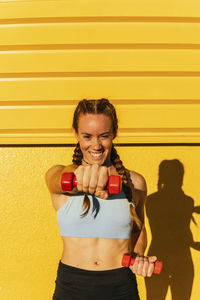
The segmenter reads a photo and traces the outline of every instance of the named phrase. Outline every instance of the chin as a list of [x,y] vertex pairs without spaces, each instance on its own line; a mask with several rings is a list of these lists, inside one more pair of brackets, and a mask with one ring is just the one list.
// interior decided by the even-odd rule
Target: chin
[[104,160],[100,160],[98,161],[99,160],[95,161],[97,160],[93,160],[92,159],[91,164],[95,164],[102,165],[104,164]]
[[106,164],[104,163],[108,160],[108,156],[106,155],[105,154],[107,153],[104,153],[104,156],[100,159],[98,160],[97,158],[96,160],[91,157],[91,155],[89,155],[85,158],[88,163],[91,164],[96,164],[100,166],[104,164]]

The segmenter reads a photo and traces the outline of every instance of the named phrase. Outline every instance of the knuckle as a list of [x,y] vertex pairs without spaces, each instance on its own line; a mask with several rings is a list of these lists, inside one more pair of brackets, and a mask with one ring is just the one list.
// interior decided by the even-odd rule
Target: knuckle
[[95,187],[93,186],[89,186],[88,189],[91,190],[95,190]]
[[78,185],[83,185],[83,178],[82,177],[78,177],[77,179]]
[[95,189],[96,187],[96,185],[93,185],[93,184],[88,187],[91,189]]
[[137,270],[136,269],[132,267],[132,269],[131,267],[132,272],[136,274],[137,272],[136,273]]
[[105,173],[107,172],[107,167],[105,166],[100,166],[100,171],[101,171]]
[[89,191],[92,195],[95,191],[95,188],[89,187]]
[[98,184],[97,187],[99,190],[103,190],[104,186],[102,184]]
[[83,189],[82,185],[77,185],[77,187],[78,191],[82,191]]
[[93,164],[92,167],[93,169],[97,170],[99,167],[99,165],[97,164]]
[[84,169],[84,166],[80,165],[76,170],[75,172],[80,173],[82,173]]
[[83,189],[88,189],[88,185],[83,185]]
[[87,165],[88,166],[84,166],[84,168],[85,172],[89,172],[91,170],[91,166]]

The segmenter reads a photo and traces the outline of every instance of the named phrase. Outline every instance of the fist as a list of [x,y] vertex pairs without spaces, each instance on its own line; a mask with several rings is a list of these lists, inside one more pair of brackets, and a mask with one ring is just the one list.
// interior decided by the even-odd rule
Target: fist
[[156,262],[157,258],[156,256],[138,256],[138,254],[135,258],[135,261],[133,265],[132,266],[130,265],[129,267],[132,271],[134,273],[141,276],[146,277],[151,277],[153,273],[154,269],[154,263]]
[[108,179],[110,171],[106,166],[100,166],[96,164],[86,166],[80,165],[74,172],[77,179],[77,190],[79,191],[83,191],[84,193],[88,193],[95,194],[95,196],[100,198],[107,199],[108,197],[108,191],[104,190],[104,189],[107,184]]

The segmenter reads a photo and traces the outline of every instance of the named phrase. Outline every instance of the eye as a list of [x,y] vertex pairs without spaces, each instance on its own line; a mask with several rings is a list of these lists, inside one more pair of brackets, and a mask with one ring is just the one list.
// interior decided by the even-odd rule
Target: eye
[[104,139],[105,137],[105,139],[110,137],[108,136],[110,135],[104,135],[100,137]]
[[84,139],[88,139],[92,137],[89,135],[84,135],[83,137]]

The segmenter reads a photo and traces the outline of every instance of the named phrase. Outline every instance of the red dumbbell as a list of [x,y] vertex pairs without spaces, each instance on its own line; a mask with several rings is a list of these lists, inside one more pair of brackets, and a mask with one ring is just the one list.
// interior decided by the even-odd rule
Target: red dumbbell
[[[122,260],[122,266],[127,267],[129,267],[129,265],[133,265],[135,261],[135,259],[128,254],[124,254]],[[155,265],[153,273],[157,274],[161,274],[160,273],[162,269],[163,263],[159,261],[157,261],[153,264]]]
[[[77,186],[77,179],[74,173],[69,173],[65,172],[67,173],[63,173],[61,177],[61,184],[62,190],[66,191],[70,191],[75,187]],[[119,194],[121,189],[121,179],[119,175],[110,175],[108,181],[106,188],[108,190],[109,194]]]

